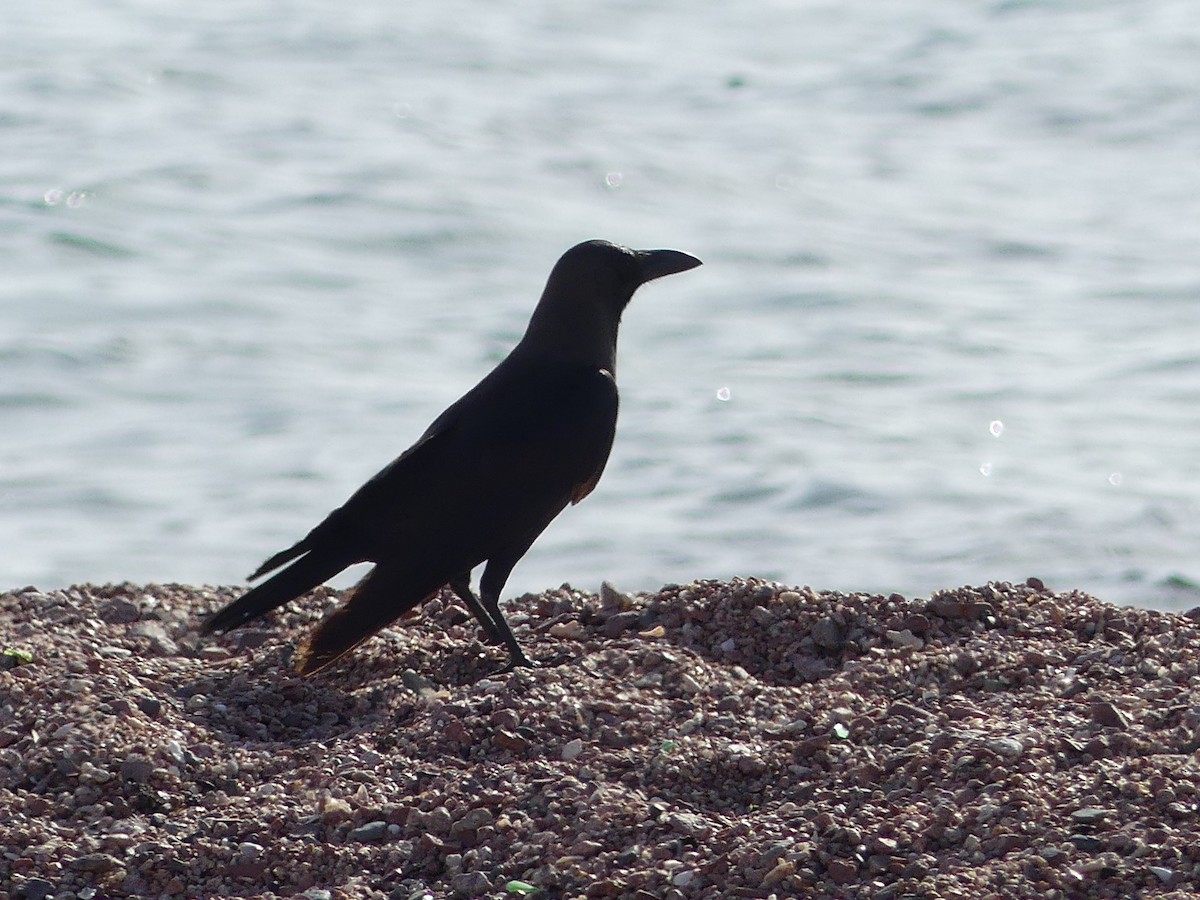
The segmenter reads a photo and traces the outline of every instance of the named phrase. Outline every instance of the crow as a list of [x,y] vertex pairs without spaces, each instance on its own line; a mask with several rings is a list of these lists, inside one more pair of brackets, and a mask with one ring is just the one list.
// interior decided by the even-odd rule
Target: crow
[[[270,557],[249,577],[250,581],[290,564],[207,619],[204,631],[230,631],[303,594],[352,565],[369,561],[375,564],[345,602],[328,614],[301,643],[294,662],[302,676],[319,672],[385,626],[449,586],[473,613],[490,643],[507,645],[510,661],[501,671],[532,665],[500,611],[500,594],[512,569],[546,527],[568,505],[580,502],[595,488],[609,457],[617,421],[616,346],[619,320],[636,289],[647,281],[700,266],[699,259],[676,250],[634,250],[594,239],[567,250],[554,267],[522,339],[494,370],[437,418],[410,448],[373,477],[296,544]],[[478,598],[470,588],[471,571],[485,561]]]

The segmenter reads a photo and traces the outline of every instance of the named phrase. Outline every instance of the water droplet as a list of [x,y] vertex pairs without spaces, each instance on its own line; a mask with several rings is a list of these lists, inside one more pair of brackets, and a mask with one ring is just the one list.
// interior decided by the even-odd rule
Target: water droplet
[[397,102],[392,105],[392,113],[397,118],[403,119],[407,118],[411,115],[412,109],[411,104],[407,102]]
[[88,195],[83,191],[74,191],[69,194],[66,199],[66,205],[71,208],[80,208],[86,201]]
[[1107,479],[1111,486],[1120,486],[1123,480],[1123,475],[1119,472],[1112,472]]
[[995,437],[1000,437],[1004,430],[1004,425],[1002,421],[998,420],[992,420],[989,425],[989,432]]
[[53,206],[62,202],[65,192],[61,189],[55,188],[46,191],[43,198],[46,205]]
[[623,179],[623,174],[620,172],[609,172],[604,177],[605,186],[611,189],[617,189],[622,185]]
[[726,402],[730,400],[731,396],[731,390],[726,386],[717,389],[716,396],[719,401]]
[[985,477],[987,477],[991,475],[993,467],[991,462],[984,462],[979,468],[980,473]]

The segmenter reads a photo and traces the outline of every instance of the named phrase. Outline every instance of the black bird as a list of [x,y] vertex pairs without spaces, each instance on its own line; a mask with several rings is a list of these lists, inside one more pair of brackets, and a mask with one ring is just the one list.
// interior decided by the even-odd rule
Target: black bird
[[[250,577],[251,581],[286,564],[292,564],[207,619],[204,630],[227,632],[307,592],[353,564],[375,562],[346,602],[325,617],[299,647],[295,668],[304,675],[322,670],[367,638],[448,585],[470,608],[490,642],[506,644],[511,658],[505,669],[532,665],[499,610],[500,594],[512,569],[546,527],[569,504],[578,503],[596,487],[610,453],[618,411],[615,363],[619,318],[637,288],[647,281],[700,266],[699,259],[675,250],[633,250],[595,239],[570,248],[556,263],[522,340],[490,374],[438,417],[412,447],[377,474],[296,544],[270,557]],[[470,588],[471,569],[486,561],[478,599]]]

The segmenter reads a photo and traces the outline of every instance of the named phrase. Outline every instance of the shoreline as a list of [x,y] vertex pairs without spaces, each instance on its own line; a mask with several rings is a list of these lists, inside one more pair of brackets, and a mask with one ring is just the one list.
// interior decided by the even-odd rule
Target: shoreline
[[637,897],[1016,897],[1189,896],[1200,878],[1200,622],[1186,615],[1115,606],[1079,592],[1054,593],[1036,581],[940,591],[926,599],[820,592],[749,579],[675,586],[638,596],[557,589],[509,600],[504,609],[527,652],[545,667],[494,676],[505,653],[481,644],[468,613],[444,594],[317,676],[300,679],[289,666],[298,639],[343,592],[325,588],[221,639],[196,634],[201,617],[236,596],[241,588],[122,584],[0,594],[0,651],[16,650],[0,680],[0,899],[146,896],[327,897],[520,896],[517,881],[541,890],[536,896]]

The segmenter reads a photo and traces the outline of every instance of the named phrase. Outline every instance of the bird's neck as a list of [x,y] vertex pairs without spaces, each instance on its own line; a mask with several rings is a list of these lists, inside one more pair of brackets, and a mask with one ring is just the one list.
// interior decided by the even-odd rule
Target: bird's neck
[[567,309],[554,305],[540,304],[534,313],[518,348],[527,353],[564,362],[607,370],[615,375],[617,334],[620,316],[598,304],[589,308],[584,303]]

